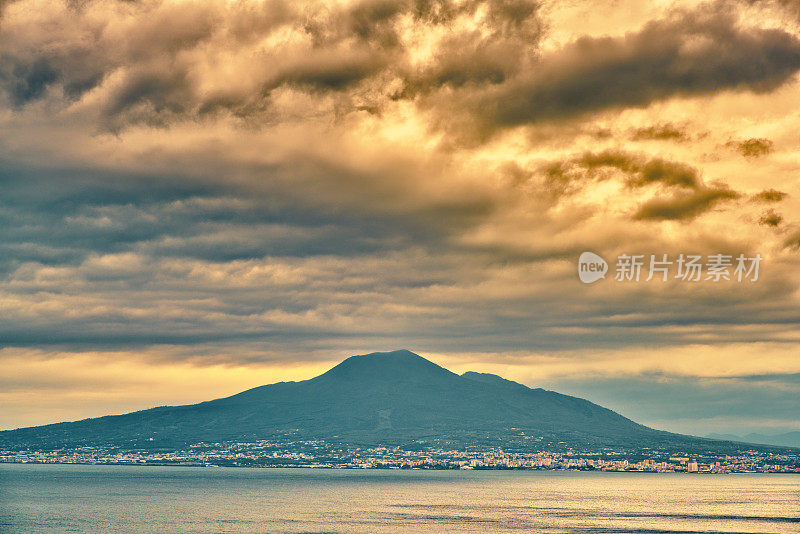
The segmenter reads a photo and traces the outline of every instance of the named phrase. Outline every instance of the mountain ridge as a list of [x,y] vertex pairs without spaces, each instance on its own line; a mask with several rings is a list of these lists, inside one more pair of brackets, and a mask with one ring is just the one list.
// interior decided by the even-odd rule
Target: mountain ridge
[[406,349],[349,357],[322,374],[306,380],[262,385],[236,394],[191,405],[164,406],[123,414],[0,432],[0,446],[53,448],[92,445],[170,447],[192,443],[273,439],[326,440],[360,444],[392,444],[431,440],[463,446],[474,444],[535,448],[563,446],[631,448],[665,446],[713,446],[718,442],[651,429],[590,401],[514,382],[489,373],[466,372],[460,376]]

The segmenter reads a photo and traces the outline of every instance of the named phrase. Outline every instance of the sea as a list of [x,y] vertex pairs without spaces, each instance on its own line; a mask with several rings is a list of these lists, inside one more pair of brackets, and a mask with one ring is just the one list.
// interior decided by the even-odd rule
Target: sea
[[0,464],[0,533],[405,533],[470,532],[599,533],[800,533],[800,475],[766,474],[732,474],[728,475],[533,471],[476,471],[284,469],[27,464]]

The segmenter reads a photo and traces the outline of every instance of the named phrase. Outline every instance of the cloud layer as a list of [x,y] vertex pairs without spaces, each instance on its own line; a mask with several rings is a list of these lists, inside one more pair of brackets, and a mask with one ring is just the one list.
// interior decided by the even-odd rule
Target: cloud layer
[[[571,371],[543,377],[516,370],[514,376],[599,396],[618,390],[625,371],[611,365],[605,394],[580,385],[596,351],[657,351],[665,360],[694,346],[771,343],[798,348],[798,170],[796,138],[800,36],[778,4],[684,3],[672,8],[600,12],[589,3],[566,6],[522,0],[291,2],[275,0],[226,3],[170,0],[61,2],[56,0],[17,0],[0,6],[0,339],[9,352],[0,352],[36,385],[38,374],[61,358],[119,358],[146,371],[172,362],[181,368],[291,366],[316,369],[353,353],[406,346],[449,362],[480,353],[471,368],[490,372],[518,358],[565,357]],[[612,261],[621,254],[745,254],[765,257],[758,283],[604,282],[585,287],[577,280],[575,261],[587,249]],[[20,365],[20,354],[35,354],[42,368]],[[575,22],[591,15],[602,31]],[[719,395],[740,392],[721,381]]]

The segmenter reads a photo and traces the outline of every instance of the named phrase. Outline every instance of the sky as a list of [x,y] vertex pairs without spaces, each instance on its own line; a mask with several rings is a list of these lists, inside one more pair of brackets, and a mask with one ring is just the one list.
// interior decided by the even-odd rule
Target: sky
[[[456,372],[481,371],[587,398],[655,428],[698,434],[790,431],[800,428],[800,7],[796,0],[677,2],[626,0],[370,0],[333,2],[274,0],[0,0],[0,428],[13,428],[206,400],[268,383],[310,378],[351,355],[406,347]],[[663,256],[761,256],[757,280],[663,279],[615,280],[620,255]],[[587,285],[578,280],[578,257],[589,250],[609,263],[607,277]]]

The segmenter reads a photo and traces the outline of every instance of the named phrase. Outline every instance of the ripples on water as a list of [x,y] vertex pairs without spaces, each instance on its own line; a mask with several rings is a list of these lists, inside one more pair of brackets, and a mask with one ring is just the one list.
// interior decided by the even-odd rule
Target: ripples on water
[[38,465],[0,464],[0,533],[81,532],[207,533],[282,532],[303,533],[431,532],[650,533],[755,533],[800,534],[800,475],[713,475],[496,471],[368,471],[293,469],[262,469]]

